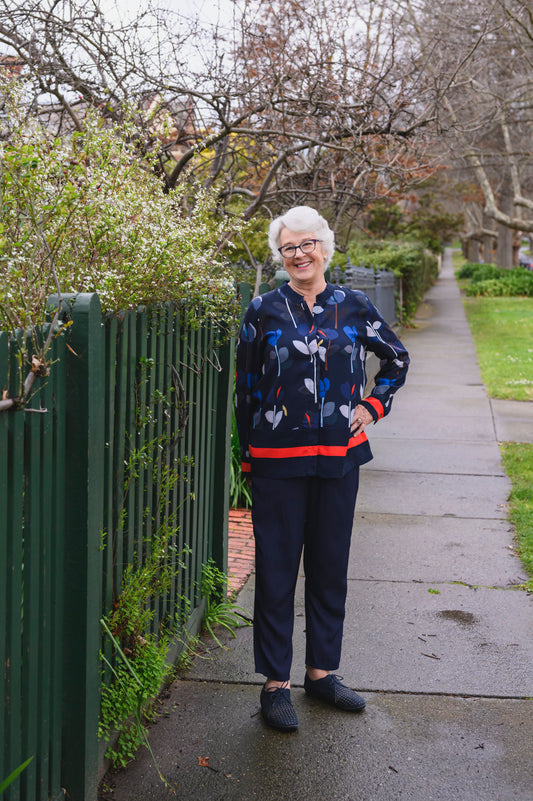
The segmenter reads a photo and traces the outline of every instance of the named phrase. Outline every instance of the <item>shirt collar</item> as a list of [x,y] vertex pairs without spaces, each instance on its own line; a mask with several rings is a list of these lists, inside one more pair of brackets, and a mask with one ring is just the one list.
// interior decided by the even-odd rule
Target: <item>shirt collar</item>
[[[286,298],[295,303],[300,304],[304,302],[304,297],[298,293],[285,281],[279,288],[279,292]],[[321,305],[329,299],[333,293],[335,287],[327,281],[325,290],[317,295],[315,303]]]

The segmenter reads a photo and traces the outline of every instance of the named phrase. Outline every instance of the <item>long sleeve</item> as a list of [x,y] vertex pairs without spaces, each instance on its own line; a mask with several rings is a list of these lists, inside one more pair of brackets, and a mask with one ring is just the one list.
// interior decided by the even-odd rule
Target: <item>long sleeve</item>
[[236,417],[241,453],[241,464],[243,472],[250,472],[250,463],[249,440],[253,422],[254,406],[254,388],[261,372],[260,353],[260,341],[258,311],[261,306],[261,298],[256,298],[249,306],[239,333],[236,355]]
[[369,396],[361,401],[361,405],[368,409],[376,421],[387,415],[390,410],[394,393],[405,383],[409,362],[408,353],[394,332],[381,316],[378,311],[367,298],[366,333],[366,347],[380,359],[380,368],[374,379],[374,386]]

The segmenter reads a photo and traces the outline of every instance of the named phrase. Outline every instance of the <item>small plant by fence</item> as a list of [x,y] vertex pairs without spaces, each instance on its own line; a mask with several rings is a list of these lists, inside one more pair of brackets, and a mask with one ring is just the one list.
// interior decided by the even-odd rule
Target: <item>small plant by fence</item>
[[[103,317],[97,295],[64,296],[63,307],[72,322],[67,332],[53,341],[53,370],[23,410],[0,413],[0,656],[5,707],[0,718],[0,780],[31,756],[35,758],[8,791],[9,801],[33,801],[68,797],[74,801],[94,801],[103,752],[97,737],[102,675],[100,648],[111,666],[115,657],[110,639],[102,638],[101,619],[117,608],[127,572],[156,558],[161,572],[169,578],[164,592],[146,595],[147,637],[167,636],[171,658],[177,655],[183,630],[198,630],[202,614],[201,581],[203,565],[213,558],[216,566],[226,571],[227,539],[232,343],[216,344],[222,333],[213,324],[185,330],[179,310],[170,304]],[[0,335],[0,386],[13,395],[17,348],[5,333]],[[112,678],[103,671],[107,684]]]

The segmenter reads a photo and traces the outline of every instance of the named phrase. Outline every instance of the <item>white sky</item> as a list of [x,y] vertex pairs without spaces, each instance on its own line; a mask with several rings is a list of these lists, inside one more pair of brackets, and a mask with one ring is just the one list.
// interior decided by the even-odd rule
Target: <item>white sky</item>
[[[230,0],[153,0],[153,5],[180,13],[186,16],[198,16],[206,22],[229,22],[232,18],[234,2]],[[147,0],[100,0],[100,4],[103,11],[112,14],[116,8],[121,15],[131,17],[148,8],[149,4]]]
[[[189,65],[193,70],[196,66],[200,72],[205,67],[204,60],[209,57],[210,45],[212,41],[210,31],[211,26],[215,27],[231,41],[231,33],[234,28],[234,19],[235,9],[240,0],[150,0],[104,0],[99,0],[101,9],[111,23],[116,14],[125,22],[133,19],[141,13],[150,9],[167,9],[190,19],[198,18],[205,35],[196,37],[185,57]],[[181,53],[185,54],[186,43],[181,48]]]

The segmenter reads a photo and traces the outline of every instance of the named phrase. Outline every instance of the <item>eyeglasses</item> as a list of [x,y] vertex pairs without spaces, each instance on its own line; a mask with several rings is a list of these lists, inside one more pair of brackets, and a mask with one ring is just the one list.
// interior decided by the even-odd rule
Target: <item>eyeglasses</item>
[[309,254],[315,251],[317,243],[321,241],[316,239],[308,239],[296,246],[292,245],[286,245],[277,249],[284,259],[289,259],[294,257],[298,249],[304,254]]

